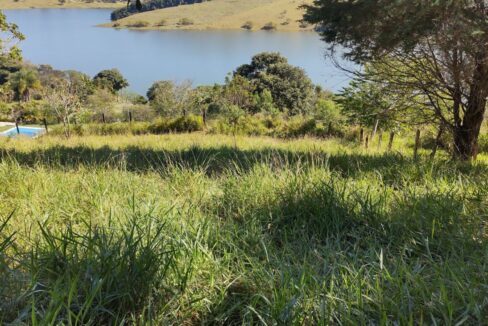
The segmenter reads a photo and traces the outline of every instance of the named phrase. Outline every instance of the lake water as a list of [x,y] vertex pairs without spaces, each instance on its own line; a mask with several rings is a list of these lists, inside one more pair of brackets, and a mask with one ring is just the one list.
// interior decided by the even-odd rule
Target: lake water
[[264,32],[228,31],[145,31],[123,30],[96,27],[97,24],[109,21],[110,10],[98,9],[29,9],[27,10],[9,10],[5,12],[9,21],[17,23],[27,39],[20,44],[25,59],[36,64],[49,64],[56,68],[65,70],[72,69],[82,71],[92,76],[102,69],[118,68],[129,81],[131,90],[144,94],[151,84],[157,80],[172,80],[179,81],[190,79],[196,85],[222,83],[227,75],[240,65],[249,62],[253,55],[263,51],[278,51],[288,58],[290,63],[302,67],[315,83],[332,90],[338,90],[347,83],[348,77],[328,60],[324,59],[325,45],[314,32]]

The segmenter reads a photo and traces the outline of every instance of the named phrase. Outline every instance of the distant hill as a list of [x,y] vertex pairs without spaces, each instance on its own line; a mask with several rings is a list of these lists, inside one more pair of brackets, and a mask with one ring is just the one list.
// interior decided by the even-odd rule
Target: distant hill
[[288,31],[311,30],[312,26],[305,25],[299,22],[303,15],[303,10],[298,8],[303,4],[312,3],[313,0],[213,0],[200,3],[183,5],[139,13],[103,26],[110,27],[148,29],[194,29],[198,30],[213,29],[239,29],[258,30],[262,29]]
[[122,6],[127,2],[123,0],[60,0],[0,0],[0,9],[17,9],[40,8],[107,8],[117,8]]

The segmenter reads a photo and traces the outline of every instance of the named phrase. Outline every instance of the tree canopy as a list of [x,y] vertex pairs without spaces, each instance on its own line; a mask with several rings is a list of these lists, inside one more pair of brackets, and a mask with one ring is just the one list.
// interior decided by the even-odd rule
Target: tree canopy
[[306,74],[303,69],[290,65],[286,59],[278,53],[265,53],[258,54],[252,58],[251,63],[238,67],[234,74],[236,76],[241,76],[251,81],[255,88],[255,93],[260,94],[265,90],[269,90],[277,107],[282,110],[289,110],[291,114],[300,114],[307,110],[309,106],[309,101],[313,93],[313,85],[310,79]]
[[94,81],[98,86],[105,87],[114,92],[117,92],[125,87],[129,86],[129,83],[117,69],[111,69],[109,70],[104,70],[100,72],[94,77]]
[[388,82],[390,86],[402,90],[406,87],[412,90],[427,109],[433,112],[439,123],[451,131],[454,137],[455,156],[465,160],[476,156],[478,149],[478,140],[486,108],[486,100],[488,93],[488,0],[395,0],[358,0],[352,1],[316,0],[313,5],[306,5],[305,21],[316,24],[324,41],[330,44],[330,49],[333,53],[337,45],[342,47],[346,58],[361,63],[379,63],[383,66],[373,78],[377,81]]

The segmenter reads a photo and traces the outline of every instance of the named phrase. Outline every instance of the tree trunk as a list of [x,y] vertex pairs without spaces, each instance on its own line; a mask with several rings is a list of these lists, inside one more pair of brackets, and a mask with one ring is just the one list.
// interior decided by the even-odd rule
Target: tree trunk
[[478,152],[478,140],[486,109],[488,92],[488,65],[479,63],[475,72],[466,110],[461,125],[454,130],[454,154],[458,159],[467,160],[476,159]]

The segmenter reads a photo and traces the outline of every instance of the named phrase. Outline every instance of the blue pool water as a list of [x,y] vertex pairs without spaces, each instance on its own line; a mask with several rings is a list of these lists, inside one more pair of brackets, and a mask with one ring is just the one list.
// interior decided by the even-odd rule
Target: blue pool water
[[[44,129],[40,128],[26,127],[19,127],[19,131],[21,136],[25,136],[28,137],[33,138],[43,133],[44,133]],[[17,129],[14,126],[13,128],[3,133],[0,133],[0,135],[10,137],[14,137],[18,135]]]

